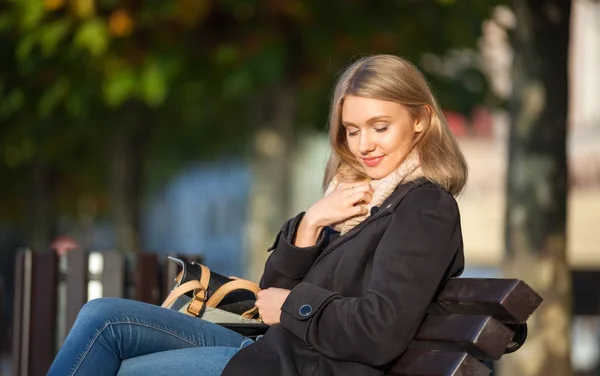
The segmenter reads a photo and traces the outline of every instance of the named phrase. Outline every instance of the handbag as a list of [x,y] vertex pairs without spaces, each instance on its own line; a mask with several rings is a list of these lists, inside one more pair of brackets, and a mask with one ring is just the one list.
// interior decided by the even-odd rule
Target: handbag
[[233,277],[227,277],[211,271],[207,266],[194,262],[190,262],[174,257],[168,256],[169,260],[178,264],[182,269],[175,279],[175,285],[161,306],[165,308],[176,310],[185,314],[200,318],[235,330],[243,334],[249,331],[250,334],[259,328],[262,332],[267,326],[260,321],[258,309],[255,304],[260,287],[254,282]]

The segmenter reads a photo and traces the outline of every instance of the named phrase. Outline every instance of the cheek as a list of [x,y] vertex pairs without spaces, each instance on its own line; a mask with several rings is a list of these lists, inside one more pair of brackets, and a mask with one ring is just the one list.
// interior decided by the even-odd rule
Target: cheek
[[404,152],[408,148],[412,145],[414,133],[411,130],[403,128],[386,140],[386,147],[391,150]]
[[357,137],[353,137],[351,138],[347,138],[347,141],[346,141],[348,148],[353,155],[359,154],[358,149],[359,144],[357,140]]

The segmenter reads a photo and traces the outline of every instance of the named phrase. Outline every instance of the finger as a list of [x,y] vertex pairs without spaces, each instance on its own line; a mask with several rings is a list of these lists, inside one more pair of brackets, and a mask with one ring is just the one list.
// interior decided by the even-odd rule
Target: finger
[[367,204],[369,203],[367,202],[365,202],[362,197],[356,197],[352,199],[350,199],[346,202],[346,206],[348,207],[352,207],[353,208]]
[[359,193],[363,193],[367,192],[372,193],[374,192],[370,184],[368,183],[361,183],[361,184],[354,187],[353,186],[353,191]]
[[361,198],[360,202],[369,203],[372,201],[373,197],[373,195],[372,194],[368,192],[364,192]]
[[364,192],[371,192],[371,195],[374,192],[373,188],[370,183],[365,183],[365,185],[360,187],[361,190],[364,190]]
[[361,186],[350,186],[345,189],[345,197],[353,197],[356,199],[360,197],[366,192],[368,192],[368,189],[363,185],[359,185]]
[[360,215],[364,215],[368,214],[369,210],[368,210],[367,206],[363,205],[357,205],[353,207],[353,215],[356,216]]
[[355,192],[355,194],[348,196],[348,201],[349,199],[350,204],[355,205],[362,202],[367,203],[371,202],[373,195],[371,192],[367,191],[363,191],[359,192]]

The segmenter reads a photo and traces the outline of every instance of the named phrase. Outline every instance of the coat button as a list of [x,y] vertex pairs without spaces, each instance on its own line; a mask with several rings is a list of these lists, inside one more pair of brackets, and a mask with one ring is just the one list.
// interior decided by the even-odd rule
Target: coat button
[[312,307],[309,305],[304,305],[300,307],[299,312],[300,315],[305,317],[309,316],[312,312]]

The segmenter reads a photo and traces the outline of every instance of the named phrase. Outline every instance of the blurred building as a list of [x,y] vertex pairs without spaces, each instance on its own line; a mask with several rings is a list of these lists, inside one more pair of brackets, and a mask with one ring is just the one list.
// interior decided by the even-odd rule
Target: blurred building
[[251,182],[249,165],[239,163],[221,163],[193,166],[183,171],[163,190],[153,195],[145,219],[144,249],[155,253],[202,255],[205,263],[214,270],[225,275],[243,276],[246,262],[243,242]]

